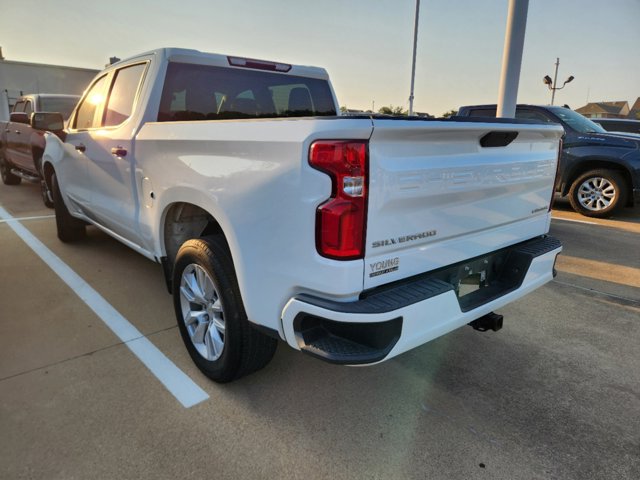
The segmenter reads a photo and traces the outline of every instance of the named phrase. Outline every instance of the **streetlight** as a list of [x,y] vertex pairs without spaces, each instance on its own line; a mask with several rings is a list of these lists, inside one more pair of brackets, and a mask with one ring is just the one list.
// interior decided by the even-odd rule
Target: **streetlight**
[[565,87],[566,84],[574,80],[575,76],[569,76],[565,81],[561,87],[557,87],[557,78],[559,63],[559,57],[555,64],[555,72],[553,81],[547,74],[543,79],[543,83],[547,85],[552,92],[551,105],[554,105],[555,92]]
[[420,4],[420,0],[416,0],[416,8],[415,17],[414,32],[413,51],[412,64],[411,83],[409,101],[409,110],[408,115],[412,117],[414,113],[413,109],[414,97],[414,83],[415,79],[416,59],[417,46],[418,28],[419,12]]

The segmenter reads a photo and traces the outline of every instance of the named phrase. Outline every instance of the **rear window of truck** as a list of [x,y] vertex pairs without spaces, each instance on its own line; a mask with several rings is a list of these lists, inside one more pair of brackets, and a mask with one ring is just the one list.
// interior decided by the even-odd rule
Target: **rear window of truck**
[[323,80],[269,72],[171,62],[168,66],[157,121],[188,121],[315,116],[333,116],[337,114],[328,81]]
[[78,101],[80,97],[40,97],[40,111],[47,112],[58,112],[62,114],[63,118],[67,119],[70,115]]

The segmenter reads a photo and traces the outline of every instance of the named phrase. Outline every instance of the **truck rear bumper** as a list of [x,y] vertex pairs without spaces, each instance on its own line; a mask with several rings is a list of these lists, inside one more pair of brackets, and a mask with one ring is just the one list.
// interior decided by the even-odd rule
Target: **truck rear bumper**
[[[339,302],[302,294],[291,299],[284,308],[282,316],[283,328],[287,343],[294,348],[329,362],[350,365],[374,364],[393,357],[441,336],[473,321],[523,296],[553,279],[555,259],[562,249],[560,242],[553,237],[545,236],[436,271],[362,293],[360,300],[353,302]],[[483,286],[463,296],[459,284],[466,284],[484,264],[487,270],[476,274]]]

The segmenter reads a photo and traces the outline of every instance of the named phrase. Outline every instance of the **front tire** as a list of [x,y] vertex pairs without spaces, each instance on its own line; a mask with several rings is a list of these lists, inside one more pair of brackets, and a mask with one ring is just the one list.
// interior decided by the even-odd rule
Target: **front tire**
[[57,232],[57,236],[62,242],[67,243],[79,240],[86,236],[86,224],[82,221],[72,216],[64,203],[58,183],[56,175],[54,173],[51,178],[52,188],[52,193],[55,213]]
[[40,186],[41,194],[44,205],[48,208],[54,208],[53,196],[44,178],[40,178]]
[[40,177],[40,185],[41,197],[45,206],[48,208],[54,208],[53,197],[51,190],[45,179],[45,175],[42,166],[42,156],[37,157],[34,163]]
[[627,185],[622,175],[616,171],[605,169],[600,169],[587,172],[579,176],[572,184],[569,193],[569,200],[574,210],[583,215],[591,217],[602,218],[608,217],[627,203],[629,193]]
[[10,168],[6,161],[3,157],[0,157],[0,175],[4,184],[7,185],[17,185],[21,183],[21,178],[11,173]]
[[259,332],[251,326],[245,313],[233,265],[226,241],[219,234],[203,238],[189,240],[182,245],[177,255],[173,275],[173,289],[174,305],[177,321],[183,341],[193,361],[206,376],[219,383],[229,382],[258,370],[267,365],[275,353],[278,341]]

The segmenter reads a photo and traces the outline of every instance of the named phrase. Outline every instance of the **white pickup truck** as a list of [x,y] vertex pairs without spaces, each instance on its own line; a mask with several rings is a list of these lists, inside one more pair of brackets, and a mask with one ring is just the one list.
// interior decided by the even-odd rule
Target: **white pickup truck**
[[[101,72],[87,89],[62,133],[48,135],[43,161],[45,176],[53,193],[59,239],[66,242],[83,238],[87,224],[94,225],[148,258],[162,264],[183,340],[196,365],[213,380],[226,383],[265,366],[272,357],[278,340],[320,359],[347,365],[373,364],[391,358],[469,323],[480,330],[501,328],[502,317],[492,312],[552,280],[560,242],[547,235],[562,127],[516,120],[399,118],[379,116],[342,117],[325,69],[168,48],[156,50],[119,62]],[[56,129],[62,120],[54,114],[37,114],[32,121],[42,128]]]

